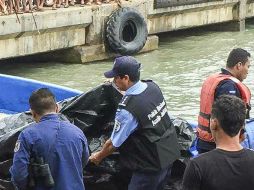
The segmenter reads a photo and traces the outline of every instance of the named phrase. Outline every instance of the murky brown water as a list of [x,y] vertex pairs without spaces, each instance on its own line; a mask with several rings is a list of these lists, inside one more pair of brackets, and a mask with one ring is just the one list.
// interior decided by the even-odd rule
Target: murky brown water
[[[202,82],[210,74],[218,71],[224,66],[228,54],[233,47],[241,47],[246,49],[254,55],[254,25],[248,25],[246,32],[208,32],[196,31],[163,35],[160,39],[160,43],[159,50],[136,56],[137,59],[143,64],[142,71],[142,79],[152,79],[159,84],[165,95],[170,113],[177,116],[192,120],[196,119],[199,110],[199,94]],[[73,64],[51,63],[15,64],[7,64],[1,65],[0,72],[39,80],[57,84],[86,91],[102,83],[105,79],[103,75],[104,71],[110,69],[112,65],[112,60],[99,62],[95,64]],[[245,82],[253,92],[254,86],[254,67],[250,67],[249,75]]]

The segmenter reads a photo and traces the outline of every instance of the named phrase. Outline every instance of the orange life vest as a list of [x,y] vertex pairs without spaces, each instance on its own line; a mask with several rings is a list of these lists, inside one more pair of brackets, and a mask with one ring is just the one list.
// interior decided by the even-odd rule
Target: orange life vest
[[211,113],[212,105],[214,101],[214,97],[216,88],[221,81],[230,79],[231,80],[236,83],[241,95],[241,99],[246,103],[247,108],[250,108],[250,105],[251,93],[247,86],[245,85],[240,81],[236,78],[232,76],[223,74],[213,74],[206,79],[202,86],[200,97],[200,112],[198,117],[198,121],[197,134],[199,138],[205,141],[212,142],[214,141],[212,137],[211,132],[209,127],[210,123],[210,117]]

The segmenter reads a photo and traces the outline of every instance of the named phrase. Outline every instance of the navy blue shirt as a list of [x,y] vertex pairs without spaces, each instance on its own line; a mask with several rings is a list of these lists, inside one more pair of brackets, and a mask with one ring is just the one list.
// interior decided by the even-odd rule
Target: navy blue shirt
[[[241,95],[239,90],[236,84],[236,83],[229,79],[225,80],[224,80],[220,82],[215,91],[215,93],[214,100],[215,100],[220,96],[224,94],[227,94],[236,96],[240,98],[241,98]],[[222,68],[221,70],[221,74],[230,75],[232,76],[232,74],[228,71],[227,70]]]
[[[83,181],[83,168],[87,163],[89,155],[87,141],[83,133],[79,128],[67,121],[62,121],[57,114],[48,114],[50,115],[43,116],[39,122],[32,124],[20,133],[14,152],[13,166],[11,167],[10,171],[13,183],[20,189],[25,189],[28,179],[28,168],[32,154],[42,157],[48,163],[55,183],[55,187],[49,190],[83,190],[85,189]],[[38,187],[37,185],[36,190],[42,189],[46,190],[49,188]]]

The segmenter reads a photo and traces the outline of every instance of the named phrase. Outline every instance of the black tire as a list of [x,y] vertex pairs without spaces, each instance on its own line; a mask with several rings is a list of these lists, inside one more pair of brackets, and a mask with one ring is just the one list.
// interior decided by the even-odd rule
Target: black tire
[[148,33],[147,30],[147,25],[142,15],[135,9],[127,7],[124,7],[119,9],[112,14],[109,19],[107,23],[106,32],[106,38],[109,46],[114,52],[119,53],[123,55],[128,55],[136,53],[140,51],[144,46],[146,42]]

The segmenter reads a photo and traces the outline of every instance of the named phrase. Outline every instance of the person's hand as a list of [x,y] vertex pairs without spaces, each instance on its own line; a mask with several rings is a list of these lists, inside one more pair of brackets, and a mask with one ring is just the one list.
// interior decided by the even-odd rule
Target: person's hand
[[102,160],[99,156],[100,152],[95,152],[97,153],[91,153],[93,154],[89,157],[89,161],[97,165],[99,165]]

